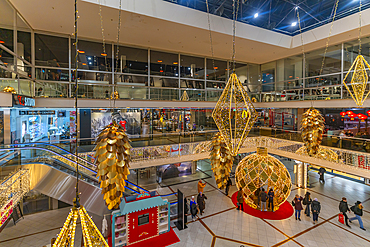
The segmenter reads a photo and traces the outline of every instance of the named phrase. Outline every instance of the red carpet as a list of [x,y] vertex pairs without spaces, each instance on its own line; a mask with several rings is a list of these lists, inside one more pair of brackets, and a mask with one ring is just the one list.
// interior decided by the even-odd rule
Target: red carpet
[[141,241],[141,242],[129,245],[127,246],[134,247],[149,247],[147,246],[154,247],[163,247],[171,245],[180,241],[178,237],[172,228],[171,229],[169,232],[162,234],[157,237],[152,238],[147,240]]
[[[259,210],[251,208],[251,207],[244,203],[243,208],[244,208],[244,212],[255,217],[271,220],[282,220],[288,218],[292,216],[294,212],[293,208],[289,202],[285,201],[279,208],[278,210],[274,212],[266,211],[262,212]],[[235,206],[237,206],[237,192],[235,192],[232,196],[232,201]]]

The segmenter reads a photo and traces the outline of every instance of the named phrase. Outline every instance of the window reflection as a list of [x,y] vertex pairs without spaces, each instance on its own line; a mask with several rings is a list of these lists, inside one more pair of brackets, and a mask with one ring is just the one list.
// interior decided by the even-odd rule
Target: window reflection
[[204,58],[195,57],[183,55],[181,55],[180,58],[181,62],[180,65],[181,77],[187,78],[204,79],[205,77],[204,62]]
[[[144,49],[133,48],[121,46],[119,48],[118,58],[117,62],[115,57],[115,72],[121,73],[142,74],[148,74],[148,51]],[[115,52],[114,56],[117,56],[116,55],[116,49]]]
[[207,58],[207,80],[227,81],[228,78],[227,77],[228,73],[227,68],[227,61],[225,61],[215,60],[211,58]]
[[35,34],[35,47],[36,65],[39,66],[55,67],[68,68],[69,66],[69,58],[68,56],[69,52],[68,43],[68,39],[66,38],[52,36],[40,34]]
[[177,77],[179,76],[178,59],[178,55],[176,54],[167,53],[155,51],[151,51],[150,56],[151,59],[150,64],[151,74],[154,75],[166,76]]

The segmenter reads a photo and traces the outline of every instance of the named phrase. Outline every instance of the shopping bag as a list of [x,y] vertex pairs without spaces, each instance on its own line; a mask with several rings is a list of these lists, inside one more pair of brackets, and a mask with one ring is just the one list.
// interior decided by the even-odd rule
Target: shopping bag
[[339,216],[339,217],[338,221],[343,224],[344,224],[344,215],[340,213]]

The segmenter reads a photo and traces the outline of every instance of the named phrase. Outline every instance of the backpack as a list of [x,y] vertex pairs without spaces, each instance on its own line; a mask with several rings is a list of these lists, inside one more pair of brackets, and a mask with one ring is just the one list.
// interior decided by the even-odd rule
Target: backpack
[[353,206],[349,209],[353,212],[355,212],[355,206]]
[[307,205],[308,198],[306,196],[303,201],[303,205]]
[[295,205],[294,198],[291,203],[294,208]]

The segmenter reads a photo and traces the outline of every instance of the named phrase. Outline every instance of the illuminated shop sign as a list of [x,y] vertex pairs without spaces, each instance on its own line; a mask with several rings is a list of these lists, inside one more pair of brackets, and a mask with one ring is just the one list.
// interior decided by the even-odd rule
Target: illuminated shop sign
[[13,94],[13,106],[19,106],[30,107],[34,107],[35,105],[35,99],[21,95],[19,95]]
[[30,110],[28,111],[19,111],[19,115],[55,115],[55,110]]

